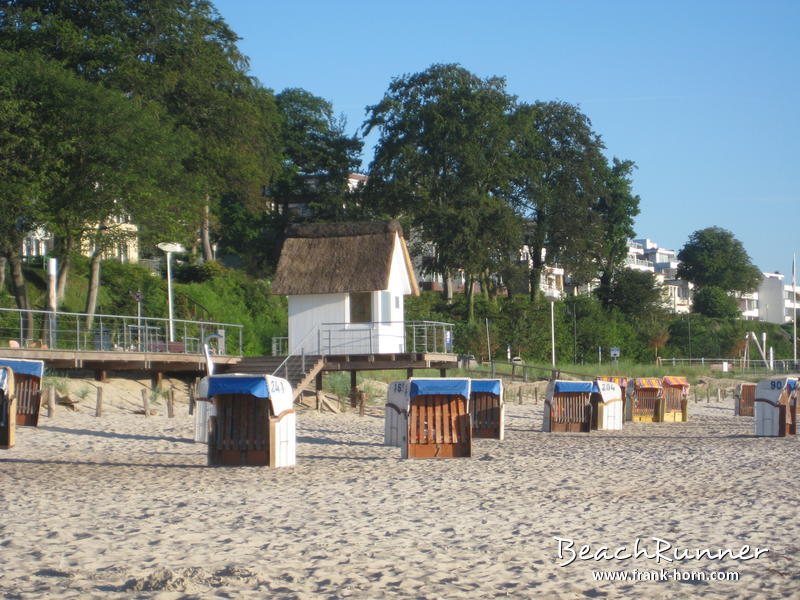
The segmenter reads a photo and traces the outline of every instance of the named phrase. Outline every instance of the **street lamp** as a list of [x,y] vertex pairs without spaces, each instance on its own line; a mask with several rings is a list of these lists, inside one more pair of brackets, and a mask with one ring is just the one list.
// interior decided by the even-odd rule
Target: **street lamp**
[[173,301],[171,275],[171,254],[174,252],[184,252],[185,250],[183,246],[177,243],[162,242],[156,246],[166,254],[168,290],[168,305],[169,327],[169,336],[168,341],[173,343],[174,339],[173,306]]
[[545,297],[550,303],[551,329],[551,354],[552,366],[555,370],[556,362],[555,337],[554,312],[554,302],[561,297],[558,290],[552,287],[548,287],[545,291]]

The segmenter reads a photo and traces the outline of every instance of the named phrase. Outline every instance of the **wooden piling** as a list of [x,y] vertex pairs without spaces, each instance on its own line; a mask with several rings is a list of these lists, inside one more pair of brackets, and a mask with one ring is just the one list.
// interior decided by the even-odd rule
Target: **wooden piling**
[[149,390],[145,389],[142,389],[141,392],[145,417],[150,417],[150,405]]
[[175,389],[171,388],[169,392],[169,395],[167,399],[167,408],[168,418],[174,418]]
[[98,385],[96,395],[96,404],[95,417],[102,417],[103,409],[103,388]]
[[54,416],[56,391],[54,387],[50,386],[47,393],[47,415],[49,418]]

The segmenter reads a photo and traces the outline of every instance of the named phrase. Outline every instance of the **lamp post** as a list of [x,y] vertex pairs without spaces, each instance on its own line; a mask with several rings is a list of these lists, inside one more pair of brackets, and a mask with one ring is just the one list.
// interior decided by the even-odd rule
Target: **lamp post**
[[556,362],[555,333],[554,314],[554,302],[560,297],[560,293],[556,288],[548,287],[545,292],[545,297],[549,300],[550,304],[551,328],[551,356],[552,366],[555,370]]
[[185,250],[183,246],[177,243],[162,242],[156,246],[166,254],[168,291],[168,314],[169,324],[168,341],[173,343],[174,339],[173,306],[173,301],[171,275],[171,254],[174,252],[184,252]]

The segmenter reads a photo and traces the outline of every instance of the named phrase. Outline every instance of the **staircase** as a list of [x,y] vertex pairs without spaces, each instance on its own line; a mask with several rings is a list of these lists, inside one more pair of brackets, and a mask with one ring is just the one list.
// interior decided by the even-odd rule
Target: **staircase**
[[[322,356],[312,355],[301,356],[293,355],[281,366],[287,356],[243,357],[239,363],[231,368],[230,372],[257,374],[270,374],[286,379],[291,384],[293,391],[293,397],[295,401],[301,393],[312,385],[316,376],[321,370],[324,365],[324,360]],[[280,369],[278,373],[274,372],[280,365]]]

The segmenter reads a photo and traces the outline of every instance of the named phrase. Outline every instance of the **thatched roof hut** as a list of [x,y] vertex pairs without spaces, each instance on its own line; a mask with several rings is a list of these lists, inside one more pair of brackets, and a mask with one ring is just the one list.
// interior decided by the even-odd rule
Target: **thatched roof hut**
[[401,226],[396,220],[382,222],[358,223],[314,224],[291,227],[282,249],[276,275],[272,284],[272,293],[290,295],[332,294],[355,292],[370,292],[388,289],[395,244],[399,243],[413,296],[420,294]]

